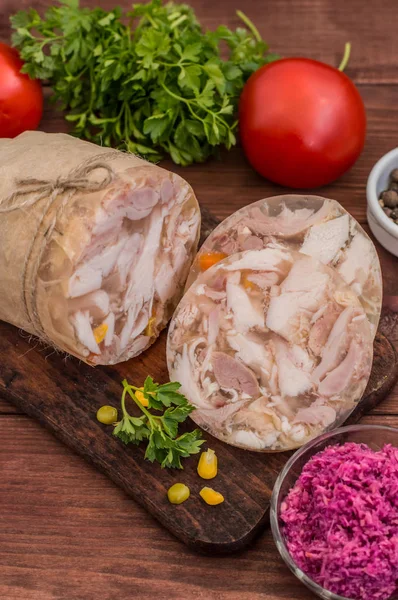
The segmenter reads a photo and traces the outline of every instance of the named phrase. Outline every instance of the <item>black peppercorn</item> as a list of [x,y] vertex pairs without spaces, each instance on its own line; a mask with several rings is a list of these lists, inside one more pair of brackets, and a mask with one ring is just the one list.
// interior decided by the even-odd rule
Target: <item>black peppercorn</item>
[[383,211],[388,218],[394,223],[398,226],[398,168],[396,168],[391,171],[389,179],[389,184],[388,189],[381,191],[378,202]]
[[390,176],[392,181],[398,183],[398,168],[396,168],[391,172]]
[[398,206],[398,194],[396,191],[392,190],[386,190],[388,191],[384,191],[381,195],[381,199],[383,200],[384,206],[391,208],[394,208]]

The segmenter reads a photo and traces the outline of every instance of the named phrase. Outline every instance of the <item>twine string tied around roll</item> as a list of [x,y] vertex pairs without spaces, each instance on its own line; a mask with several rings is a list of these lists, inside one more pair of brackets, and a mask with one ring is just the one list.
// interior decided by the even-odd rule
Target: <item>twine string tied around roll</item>
[[[34,326],[37,336],[47,343],[51,344],[46,335],[37,310],[37,285],[38,273],[42,257],[46,246],[56,225],[57,219],[60,212],[77,192],[88,193],[98,192],[108,187],[116,177],[112,168],[102,160],[104,156],[89,159],[71,171],[65,176],[61,176],[53,181],[33,178],[18,179],[14,182],[18,189],[10,195],[0,200],[0,214],[8,213],[20,210],[26,210],[47,198],[41,216],[26,255],[22,276],[23,283],[22,290],[22,299],[28,320]],[[30,290],[27,283],[28,269],[35,244],[39,241],[41,242],[32,270]],[[51,221],[46,228],[46,232],[42,234],[42,227],[47,215],[59,197],[63,197],[60,204],[57,208]],[[101,169],[106,171],[104,177],[97,179],[90,179],[90,174]]]

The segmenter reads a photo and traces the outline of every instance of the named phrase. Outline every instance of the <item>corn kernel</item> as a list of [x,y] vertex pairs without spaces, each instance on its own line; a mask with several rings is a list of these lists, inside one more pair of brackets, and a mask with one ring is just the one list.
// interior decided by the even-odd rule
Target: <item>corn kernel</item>
[[209,449],[206,451],[201,453],[197,469],[199,476],[204,479],[213,479],[217,474],[218,466],[218,462],[217,457],[214,450]]
[[145,398],[143,391],[142,392],[143,388],[140,388],[140,390],[135,391],[135,396],[140,403],[145,407],[147,407],[149,406],[149,402],[147,398]]
[[152,316],[148,321],[148,323],[144,332],[144,335],[147,336],[151,337],[155,334],[154,327],[156,321],[156,317],[154,316]]
[[170,487],[167,493],[168,498],[171,504],[180,504],[188,499],[190,495],[190,491],[188,487],[184,484],[180,483],[177,483]]
[[244,287],[245,288],[249,290],[258,290],[258,286],[256,284],[249,280],[247,275],[245,273],[242,278],[242,283]]
[[220,504],[224,502],[224,498],[222,494],[208,487],[204,487],[200,492],[200,495],[205,502],[209,505],[213,505],[212,506]]
[[96,343],[99,344],[105,339],[106,334],[108,330],[108,325],[104,323],[103,323],[95,328],[94,327],[93,333]]

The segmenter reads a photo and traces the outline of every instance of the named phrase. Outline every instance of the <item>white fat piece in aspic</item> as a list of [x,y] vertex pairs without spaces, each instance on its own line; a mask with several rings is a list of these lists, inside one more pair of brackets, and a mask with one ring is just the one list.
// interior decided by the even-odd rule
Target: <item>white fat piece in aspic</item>
[[371,241],[359,232],[354,237],[350,246],[346,251],[344,260],[338,267],[338,271],[345,281],[352,285],[357,294],[361,293],[364,285],[368,279],[369,273],[372,267],[373,259],[373,250]]
[[331,263],[339,251],[344,247],[348,240],[349,236],[349,216],[348,214],[311,227],[300,250],[301,253],[312,256],[325,264]]
[[71,321],[75,329],[76,334],[83,346],[84,346],[91,352],[95,354],[100,354],[100,350],[98,345],[94,337],[93,331],[91,326],[90,319],[89,311],[79,311],[71,316]]
[[235,329],[241,333],[245,333],[250,329],[256,327],[264,327],[264,314],[256,310],[245,291],[236,281],[236,277],[229,276],[226,288],[227,296],[227,306],[232,311]]

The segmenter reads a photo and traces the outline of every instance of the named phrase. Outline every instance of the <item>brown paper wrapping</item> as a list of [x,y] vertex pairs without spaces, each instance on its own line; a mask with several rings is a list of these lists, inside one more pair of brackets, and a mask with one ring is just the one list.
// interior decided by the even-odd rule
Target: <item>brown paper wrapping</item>
[[[170,177],[170,173],[133,155],[82,141],[65,134],[48,134],[41,132],[26,132],[14,139],[0,139],[0,318],[38,337],[45,342],[84,359],[78,342],[70,344],[71,325],[65,321],[65,332],[54,330],[51,317],[48,296],[44,288],[45,284],[38,275],[45,259],[47,265],[52,262],[52,245],[60,241],[72,261],[77,258],[87,243],[87,228],[83,226],[83,220],[90,220],[101,202],[107,195],[115,192],[128,182],[144,176],[156,179]],[[189,191],[197,206],[197,202],[189,185],[180,178]]]

